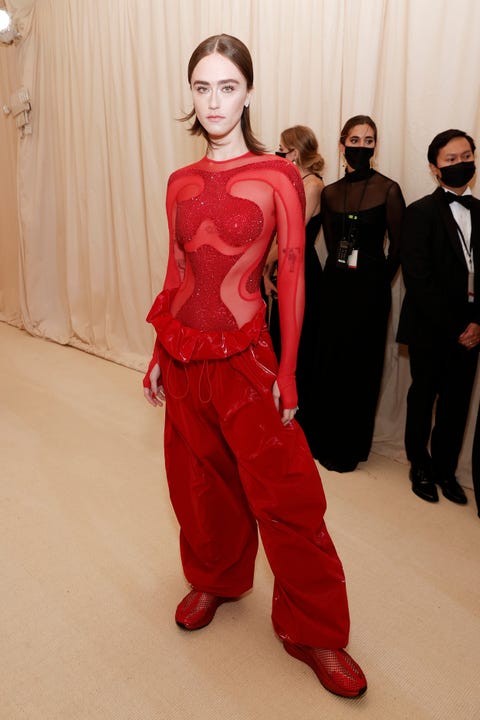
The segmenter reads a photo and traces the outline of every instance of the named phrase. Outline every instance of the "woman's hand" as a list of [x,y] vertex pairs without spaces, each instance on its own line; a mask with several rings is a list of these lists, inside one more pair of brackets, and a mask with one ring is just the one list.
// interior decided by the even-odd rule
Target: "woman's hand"
[[[281,411],[281,418],[283,425],[287,425],[293,420],[298,409],[298,407],[293,408],[286,408]],[[272,392],[275,406],[280,413],[280,391],[276,380],[273,385]]]
[[466,349],[470,350],[477,346],[480,342],[480,325],[474,323],[470,323],[467,327],[465,331],[459,336],[458,342],[463,345]]
[[274,240],[267,256],[263,271],[263,280],[265,293],[267,297],[271,296],[276,297],[277,293],[277,289],[275,285],[272,281],[272,275],[275,268],[275,264],[278,260],[278,243]]
[[270,271],[267,271],[267,265],[266,267],[263,276],[264,290],[267,297],[277,297],[277,288],[271,279],[270,275]]
[[151,371],[149,377],[151,386],[150,388],[144,387],[144,395],[146,400],[154,407],[159,406],[161,407],[165,401],[165,397],[163,385],[159,383],[161,372],[159,364],[156,362]]

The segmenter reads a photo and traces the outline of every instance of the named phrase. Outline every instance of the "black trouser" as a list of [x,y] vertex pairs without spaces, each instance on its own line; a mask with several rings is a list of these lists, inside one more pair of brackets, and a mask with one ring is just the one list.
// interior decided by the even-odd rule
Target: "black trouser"
[[[463,440],[478,357],[478,350],[467,350],[456,342],[441,342],[430,345],[410,345],[409,350],[412,381],[407,398],[407,416],[405,434],[405,445],[407,456],[413,466],[434,470],[440,478],[454,477]],[[432,416],[436,400],[434,427],[432,431]],[[431,455],[428,450],[429,439]]]
[[472,475],[476,501],[479,517],[480,515],[480,406],[479,406],[474,437],[472,453]]

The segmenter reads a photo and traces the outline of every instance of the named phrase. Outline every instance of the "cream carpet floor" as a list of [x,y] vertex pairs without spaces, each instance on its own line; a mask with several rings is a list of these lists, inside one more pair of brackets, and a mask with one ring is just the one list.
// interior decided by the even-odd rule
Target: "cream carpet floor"
[[331,695],[321,687],[310,669],[286,654],[270,626],[271,573],[262,551],[258,556],[255,589],[239,602],[221,606],[211,626],[189,635],[173,623],[174,608],[187,589],[179,564],[176,525],[165,484],[162,451],[163,411],[151,408],[143,399],[139,373],[75,350],[35,338],[0,322],[0,474],[1,542],[0,645],[1,651],[0,720],[347,720],[474,720],[480,718],[480,592],[479,551],[480,527],[471,490],[467,507],[456,506],[442,497],[439,505],[428,505],[410,492],[407,467],[375,454],[355,472],[342,475],[321,470],[329,505],[326,521],[346,569],[352,620],[350,652],[362,665],[370,681],[367,694],[354,702]]

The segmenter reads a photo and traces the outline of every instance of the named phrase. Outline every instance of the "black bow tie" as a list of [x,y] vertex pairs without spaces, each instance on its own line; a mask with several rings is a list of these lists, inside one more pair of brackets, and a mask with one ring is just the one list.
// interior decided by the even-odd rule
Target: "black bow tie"
[[461,204],[468,209],[472,208],[473,196],[471,195],[457,195],[451,192],[446,192],[445,194],[448,203],[457,202]]

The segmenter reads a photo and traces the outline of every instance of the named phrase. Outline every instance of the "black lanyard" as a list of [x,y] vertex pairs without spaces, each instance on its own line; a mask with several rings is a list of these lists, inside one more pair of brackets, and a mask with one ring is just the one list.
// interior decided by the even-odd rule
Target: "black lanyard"
[[467,263],[469,272],[473,272],[474,268],[473,263],[473,250],[471,240],[468,246],[463,232],[455,217],[453,218],[459,234],[461,242],[465,251],[466,256],[468,256],[468,261]]
[[[353,222],[358,220],[358,212],[360,211],[363,200],[366,192],[367,186],[372,176],[371,174],[365,181],[364,185],[357,210],[353,213],[349,213],[350,225],[349,232],[353,223]],[[345,228],[346,230],[346,204],[348,184],[349,184],[347,180],[345,180],[344,201],[344,205],[342,219],[342,238],[346,238]]]

